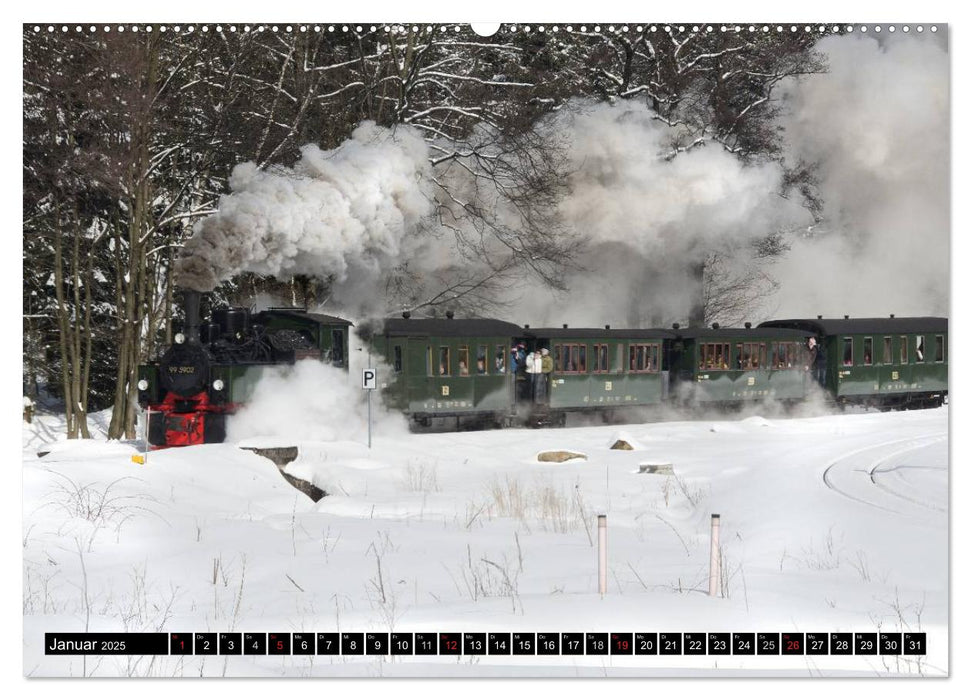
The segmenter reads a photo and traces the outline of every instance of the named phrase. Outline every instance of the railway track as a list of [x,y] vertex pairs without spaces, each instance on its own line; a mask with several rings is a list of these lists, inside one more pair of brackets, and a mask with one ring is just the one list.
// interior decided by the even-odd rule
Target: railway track
[[947,467],[921,466],[906,466],[895,462],[902,456],[948,439],[947,433],[936,433],[926,435],[888,441],[868,446],[846,453],[826,467],[822,475],[824,483],[828,488],[848,499],[894,514],[921,517],[931,512],[947,514],[946,503],[934,502],[900,490],[888,476],[899,472],[901,468],[912,469],[941,470]]

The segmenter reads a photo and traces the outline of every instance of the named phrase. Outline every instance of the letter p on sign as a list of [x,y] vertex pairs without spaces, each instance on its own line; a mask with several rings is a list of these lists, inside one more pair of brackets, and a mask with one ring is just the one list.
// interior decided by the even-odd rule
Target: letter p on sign
[[373,390],[377,388],[376,369],[374,368],[367,368],[362,370],[362,379],[363,389],[369,390]]

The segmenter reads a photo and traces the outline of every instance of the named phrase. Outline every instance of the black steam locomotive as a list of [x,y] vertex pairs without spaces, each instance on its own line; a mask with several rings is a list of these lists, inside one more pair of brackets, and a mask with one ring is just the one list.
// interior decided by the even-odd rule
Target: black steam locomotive
[[209,318],[200,324],[200,292],[188,290],[183,293],[186,320],[184,332],[176,333],[174,344],[167,348],[158,360],[139,367],[138,400],[148,417],[148,442],[155,447],[181,446],[224,441],[226,433],[226,418],[250,398],[254,387],[267,368],[289,364],[305,358],[317,359],[346,369],[350,322],[340,318],[289,308],[275,308],[255,313],[243,308],[213,308]]

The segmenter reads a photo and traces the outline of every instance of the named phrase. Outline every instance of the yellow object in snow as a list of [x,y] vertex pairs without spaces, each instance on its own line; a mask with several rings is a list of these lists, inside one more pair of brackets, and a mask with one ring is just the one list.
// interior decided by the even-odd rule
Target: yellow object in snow
[[131,459],[133,463],[141,464],[145,465],[145,456],[141,454],[132,455]]

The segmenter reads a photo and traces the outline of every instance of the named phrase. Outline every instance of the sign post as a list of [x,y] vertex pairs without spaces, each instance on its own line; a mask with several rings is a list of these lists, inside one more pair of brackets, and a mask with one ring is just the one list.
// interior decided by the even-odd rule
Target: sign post
[[363,389],[367,391],[368,423],[368,448],[371,448],[372,421],[371,402],[371,393],[377,387],[376,368],[365,368],[362,372],[362,383]]

